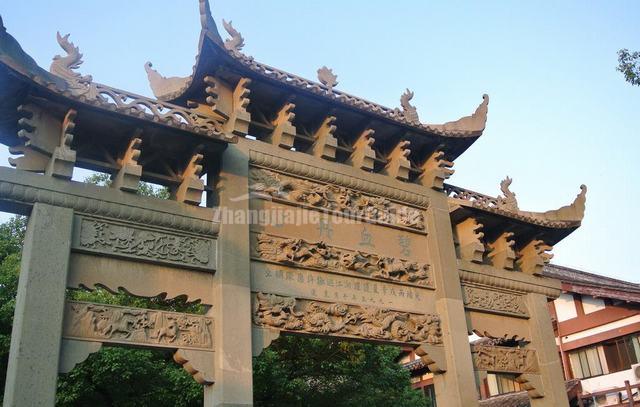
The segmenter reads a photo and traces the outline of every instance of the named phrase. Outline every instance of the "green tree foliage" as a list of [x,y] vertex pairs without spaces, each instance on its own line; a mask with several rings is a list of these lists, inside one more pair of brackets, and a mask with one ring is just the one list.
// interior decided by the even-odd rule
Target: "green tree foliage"
[[299,336],[282,336],[254,360],[254,404],[261,407],[282,406],[330,406],[353,407],[366,406],[371,407],[384,406],[423,407],[428,405],[422,393],[411,389],[409,382],[409,372],[395,361],[401,352],[397,347],[354,342],[333,341]]
[[[408,372],[396,363],[399,348],[360,343],[331,341],[297,336],[283,336],[254,360],[254,398],[257,406],[389,406],[410,407],[427,405],[422,395],[410,388]],[[105,347],[68,373],[60,375],[58,382],[57,406],[202,406],[203,389],[191,376],[172,360],[171,352],[117,347]],[[0,353],[1,385],[4,389],[20,263],[20,254],[26,228],[26,217],[16,217],[0,225]],[[100,289],[92,291],[69,290],[68,297],[75,300],[195,313],[203,313],[203,305],[186,303],[182,298],[167,300],[160,297],[148,299],[133,297],[124,293],[113,293]],[[164,198],[168,196],[167,190],[142,183],[138,193]],[[85,181],[100,185],[107,185],[110,177],[97,173]]]
[[625,80],[633,85],[640,86],[640,52],[636,51],[631,53],[628,49],[622,49],[618,51],[618,60],[619,64],[617,70],[625,75]]

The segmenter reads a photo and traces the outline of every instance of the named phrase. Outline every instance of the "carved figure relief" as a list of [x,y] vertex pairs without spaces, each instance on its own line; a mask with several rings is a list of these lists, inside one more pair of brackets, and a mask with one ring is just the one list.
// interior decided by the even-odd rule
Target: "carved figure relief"
[[108,253],[128,255],[161,261],[162,260],[200,266],[209,265],[210,259],[211,241],[204,239],[133,228],[90,219],[83,219],[80,232],[79,241],[80,248],[86,248]]
[[339,303],[331,303],[303,300],[271,294],[256,293],[254,300],[254,323],[259,326],[270,327],[296,332],[329,335],[335,335],[409,343],[419,343],[442,344],[442,337],[439,316],[432,314],[421,315],[363,306],[356,306]]
[[384,280],[405,282],[428,287],[433,287],[433,281],[430,274],[430,266],[425,263],[410,262],[406,260],[358,251],[349,250],[330,246],[321,241],[316,243],[308,242],[303,239],[278,237],[265,234],[258,234],[254,247],[256,258],[283,264],[289,264],[323,270],[328,270],[364,276]]
[[407,88],[401,96],[400,101],[403,111],[404,119],[413,124],[420,124],[420,122],[416,107],[410,104],[410,101],[414,98],[414,93]]
[[423,212],[417,209],[395,203],[385,198],[365,195],[357,191],[336,185],[322,184],[283,175],[263,169],[253,168],[250,173],[252,190],[269,196],[291,202],[343,213],[347,215],[366,219],[381,223],[406,227],[419,230],[425,230],[424,217]]
[[522,297],[517,295],[468,286],[463,286],[463,298],[465,307],[498,312],[527,316],[528,314]]
[[68,338],[93,339],[102,342],[141,344],[163,347],[209,349],[213,349],[212,332],[213,319],[199,315],[188,314],[155,310],[71,301],[67,301],[63,335]]
[[56,55],[53,59],[50,69],[51,73],[63,78],[68,83],[70,92],[75,96],[84,96],[88,99],[94,99],[98,97],[98,92],[94,83],[91,75],[84,76],[74,70],[80,67],[83,62],[81,54],[78,47],[73,44],[69,39],[69,34],[62,36],[57,31],[57,41],[60,46],[67,54],[66,56]]
[[472,356],[475,369],[494,372],[521,373],[534,373],[538,371],[537,359],[535,351],[531,349],[495,346],[472,345]]

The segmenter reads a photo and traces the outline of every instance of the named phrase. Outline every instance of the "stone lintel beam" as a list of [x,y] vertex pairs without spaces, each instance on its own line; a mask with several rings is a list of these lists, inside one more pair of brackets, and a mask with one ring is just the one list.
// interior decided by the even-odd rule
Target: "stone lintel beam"
[[483,255],[485,251],[485,247],[482,241],[484,233],[478,231],[484,227],[475,218],[470,217],[455,225],[455,235],[457,239],[460,259],[468,260],[477,263],[482,263],[483,259]]
[[501,269],[510,270],[514,270],[514,263],[516,258],[516,254],[513,248],[515,241],[513,240],[514,232],[504,232],[492,242],[488,243],[489,251],[488,257],[494,267]]
[[120,168],[113,178],[111,186],[114,188],[129,192],[137,192],[142,172],[142,166],[138,164],[139,156],[140,158],[142,139],[140,138],[142,131],[138,129],[129,141],[128,145],[121,158],[118,159],[118,164]]
[[522,272],[534,275],[542,275],[544,266],[553,258],[553,254],[549,252],[554,248],[546,243],[542,240],[534,239],[518,251],[518,255],[517,264]]
[[375,130],[368,128],[362,132],[353,145],[353,152],[345,163],[354,167],[367,171],[372,171],[374,167],[374,163],[376,154],[372,147],[375,140],[372,136],[375,132]]
[[309,151],[313,155],[316,157],[322,158],[335,161],[337,145],[338,145],[337,140],[334,134],[337,128],[334,124],[336,117],[330,115],[325,118],[313,137],[315,140]]
[[265,141],[277,146],[287,149],[291,149],[294,145],[297,130],[293,123],[295,116],[294,109],[296,104],[287,102],[277,114],[276,118],[272,122],[274,128],[272,132]]
[[407,158],[412,151],[408,148],[411,142],[407,140],[403,140],[399,142],[387,156],[387,164],[383,170],[382,173],[403,181],[408,181],[409,177],[409,171],[411,167],[410,161]]
[[232,133],[243,137],[248,134],[249,126],[251,120],[251,116],[247,109],[250,102],[249,96],[250,92],[248,88],[252,80],[248,78],[241,78],[233,91],[231,112],[227,121],[224,125],[223,128],[226,133]]
[[194,205],[200,205],[202,198],[202,194],[204,190],[204,181],[200,178],[203,168],[202,164],[203,156],[202,154],[196,153],[192,157],[182,173],[180,185],[172,192],[172,198],[179,202],[183,202]]
[[418,179],[419,184],[438,190],[442,190],[444,181],[452,176],[455,171],[452,168],[454,163],[443,158],[445,154],[443,150],[436,150],[427,158],[421,166],[423,172]]

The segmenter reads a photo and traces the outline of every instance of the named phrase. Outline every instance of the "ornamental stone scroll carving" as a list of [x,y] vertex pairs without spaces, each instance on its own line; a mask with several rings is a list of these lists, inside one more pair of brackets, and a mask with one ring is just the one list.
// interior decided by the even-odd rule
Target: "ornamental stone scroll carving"
[[208,350],[213,351],[213,319],[200,315],[189,314],[156,310],[72,301],[67,301],[65,308],[65,316],[63,334],[64,338],[99,342],[180,349]]
[[468,286],[463,286],[463,296],[464,304],[466,308],[524,317],[528,317],[528,313],[522,297],[518,295]]
[[264,169],[254,168],[250,170],[251,186],[254,196],[260,196],[265,198],[278,200],[333,212],[347,216],[363,219],[377,223],[412,229],[419,231],[426,231],[424,213],[418,209],[396,203],[386,198],[366,195],[352,189],[330,184],[323,184],[306,180],[295,178]]
[[535,350],[519,348],[496,346],[472,345],[471,348],[473,363],[476,370],[495,372],[512,373],[537,373],[539,369]]
[[128,257],[171,264],[191,268],[199,268],[211,271],[215,269],[215,240],[173,233],[152,229],[143,228],[131,225],[125,225],[89,218],[80,218],[80,228],[75,232],[73,249],[117,256]]
[[442,344],[442,334],[440,326],[440,316],[433,314],[416,314],[372,307],[304,300],[271,294],[256,293],[254,298],[253,309],[253,321],[256,326],[302,333],[328,335],[385,341],[392,342],[438,345]]
[[283,264],[293,265],[325,271],[329,271],[396,282],[401,282],[428,288],[435,288],[429,264],[414,262],[402,259],[335,247],[322,242],[309,242],[303,239],[278,237],[262,233],[254,236],[253,251],[254,258],[260,260]]

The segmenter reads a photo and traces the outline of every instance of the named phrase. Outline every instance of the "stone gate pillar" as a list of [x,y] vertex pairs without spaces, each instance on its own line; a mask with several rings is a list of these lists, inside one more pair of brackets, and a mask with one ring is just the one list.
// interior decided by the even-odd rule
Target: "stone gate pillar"
[[547,305],[547,299],[545,295],[534,293],[527,294],[527,304],[530,315],[530,325],[531,347],[537,349],[537,354],[540,372],[541,388],[536,389],[545,397],[533,397],[536,395],[531,395],[531,407],[544,407],[567,406],[568,401],[564,378],[562,374],[562,367],[551,322]]
[[433,255],[433,267],[437,290],[436,309],[442,320],[443,340],[446,351],[446,373],[434,375],[434,384],[438,405],[456,407],[469,407],[478,405],[473,364],[469,350],[469,341],[457,265],[446,197],[442,196],[432,199],[429,212],[430,232],[430,251]]
[[248,156],[235,146],[231,146],[224,152],[218,192],[222,223],[219,236],[219,259],[218,268],[215,278],[215,301],[212,312],[215,319],[216,383],[212,386],[205,387],[205,406],[253,406],[252,377],[252,368],[250,266],[249,226],[248,219],[226,219],[230,222],[224,222],[225,216],[237,213],[247,215],[249,211],[248,186]]
[[24,242],[16,303],[3,405],[8,406],[51,406],[55,405],[56,385],[61,339],[65,292],[70,250],[73,218],[73,210],[37,203],[32,210]]

